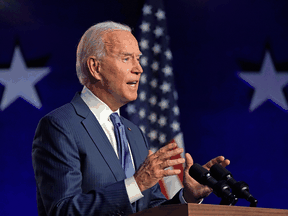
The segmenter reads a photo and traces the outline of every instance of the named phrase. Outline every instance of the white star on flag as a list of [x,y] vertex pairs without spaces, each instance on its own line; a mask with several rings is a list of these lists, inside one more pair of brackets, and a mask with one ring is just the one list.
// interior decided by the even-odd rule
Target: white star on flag
[[164,54],[168,60],[172,60],[172,52],[170,50],[166,50]]
[[159,103],[158,105],[161,107],[161,110],[164,110],[168,108],[169,106],[169,101],[163,98]]
[[154,53],[155,54],[159,54],[161,51],[161,46],[160,45],[156,43],[156,45],[155,43],[152,49]]
[[142,39],[139,44],[141,48],[141,50],[144,50],[149,48],[149,41],[145,39]]
[[157,26],[155,30],[154,29],[154,33],[156,37],[157,38],[163,35],[164,31],[163,33],[163,28],[162,28],[158,26]]
[[151,66],[153,70],[153,71],[157,71],[159,68],[159,63],[156,61],[154,61]]
[[143,85],[144,84],[147,82],[147,75],[145,74],[141,74],[140,81]]
[[162,85],[160,87],[161,91],[162,89],[163,94],[167,93],[171,91],[171,84],[170,84],[165,81],[164,81]]
[[286,102],[285,96],[283,92],[283,88],[288,84],[288,71],[277,73],[273,63],[269,52],[267,51],[265,54],[264,60],[261,68],[260,73],[250,72],[241,72],[238,74],[240,78],[247,82],[250,85],[255,88],[253,96],[249,109],[252,112],[266,101],[269,100],[273,102],[282,108],[287,111],[288,109],[287,100]]
[[147,5],[145,4],[142,9],[143,15],[147,15],[152,14],[152,6],[151,5]]
[[145,118],[146,115],[145,110],[146,109],[141,108],[143,109],[140,109],[139,114],[140,118]]
[[146,66],[148,65],[148,58],[144,56],[140,58],[140,62],[141,66],[145,67]]
[[140,26],[140,27],[143,33],[144,32],[149,32],[150,30],[150,24],[146,22],[143,22]]
[[162,70],[162,71],[165,75],[166,76],[171,76],[172,74],[172,68],[170,66],[166,65]]
[[146,129],[144,125],[140,125],[139,128],[143,131],[141,132],[146,133]]
[[157,100],[156,96],[152,96],[149,100],[149,102],[151,105],[152,106],[156,105],[157,101]]
[[130,114],[136,113],[136,109],[134,104],[128,104],[126,108],[126,112]]
[[12,61],[10,69],[0,69],[0,83],[5,86],[3,95],[0,106],[1,110],[4,110],[18,98],[22,98],[29,103],[35,107],[39,109],[43,106],[42,105],[40,99],[34,86],[44,77],[51,71],[48,67],[38,68],[27,68],[19,47],[15,47]]
[[157,120],[157,114],[153,112],[149,115],[148,119],[149,119],[151,123],[155,123]]
[[157,13],[155,15],[159,21],[163,19],[165,19],[165,12],[163,10],[159,9],[158,9]]
[[167,140],[166,139],[166,135],[162,133],[159,135],[159,140],[161,144],[164,144]]
[[157,131],[155,130],[153,130],[148,133],[148,137],[153,141],[153,140],[157,139]]
[[166,125],[167,119],[167,118],[162,115],[162,117],[161,115],[158,121],[158,124],[162,127]]
[[139,93],[139,97],[141,101],[145,101],[146,99],[146,93],[147,92],[143,91]]

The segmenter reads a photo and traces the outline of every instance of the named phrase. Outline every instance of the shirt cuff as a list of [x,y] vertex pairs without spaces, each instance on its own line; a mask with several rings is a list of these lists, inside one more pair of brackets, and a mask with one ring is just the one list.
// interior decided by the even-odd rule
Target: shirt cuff
[[124,180],[124,181],[127,193],[131,204],[136,201],[142,198],[143,197],[144,197],[140,190],[134,177],[134,176],[131,177]]
[[[184,199],[183,192],[183,188],[182,188],[179,193],[179,199],[182,205],[183,204],[187,204],[186,200]],[[199,200],[198,203],[199,204],[201,204],[203,202],[204,198],[203,198]]]

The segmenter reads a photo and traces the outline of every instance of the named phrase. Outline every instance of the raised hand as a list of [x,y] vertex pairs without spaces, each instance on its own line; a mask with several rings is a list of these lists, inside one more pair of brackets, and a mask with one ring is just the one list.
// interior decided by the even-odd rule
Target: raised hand
[[[207,186],[200,184],[189,175],[189,170],[190,168],[193,164],[193,160],[190,154],[186,152],[185,156],[186,160],[186,165],[184,171],[184,176],[183,183],[184,187],[183,194],[185,200],[190,203],[196,203],[200,201],[203,198],[207,197],[213,190]],[[225,167],[230,164],[230,161],[226,159],[222,156],[219,156],[215,158],[206,163],[203,167],[209,170],[214,164],[219,163],[224,167]]]
[[171,143],[163,147],[156,152],[154,154],[150,149],[148,155],[144,162],[139,168],[134,175],[134,177],[136,181],[141,192],[154,186],[158,181],[164,177],[178,174],[182,171],[178,169],[169,170],[171,169],[163,170],[166,168],[174,165],[181,164],[185,162],[185,158],[173,159],[175,160],[170,160],[171,157],[179,154],[183,152],[183,148],[178,148],[176,143]]

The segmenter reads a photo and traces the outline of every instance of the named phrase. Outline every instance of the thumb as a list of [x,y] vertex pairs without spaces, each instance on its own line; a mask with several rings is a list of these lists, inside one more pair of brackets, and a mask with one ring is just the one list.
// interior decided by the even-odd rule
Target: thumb
[[185,156],[186,160],[185,161],[185,170],[188,171],[189,171],[190,168],[193,164],[193,160],[192,156],[188,153],[186,153]]

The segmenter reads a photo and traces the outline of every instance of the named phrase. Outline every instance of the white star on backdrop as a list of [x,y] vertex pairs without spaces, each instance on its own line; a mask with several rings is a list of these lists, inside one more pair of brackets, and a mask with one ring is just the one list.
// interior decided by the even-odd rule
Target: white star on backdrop
[[288,81],[288,71],[277,73],[272,61],[271,57],[269,52],[267,51],[265,55],[263,63],[261,68],[260,73],[250,72],[240,72],[239,77],[255,88],[253,96],[249,109],[252,112],[266,101],[270,100],[284,109],[284,110],[288,110],[288,106],[283,92],[283,88],[287,85]]
[[15,47],[13,58],[11,63],[11,67],[8,69],[0,69],[0,83],[5,86],[5,88],[1,102],[0,107],[1,110],[4,110],[17,99],[20,97],[35,107],[39,109],[43,106],[42,105],[35,88],[36,83],[38,82],[50,72],[50,70],[48,67],[38,68],[27,68],[19,47]]

